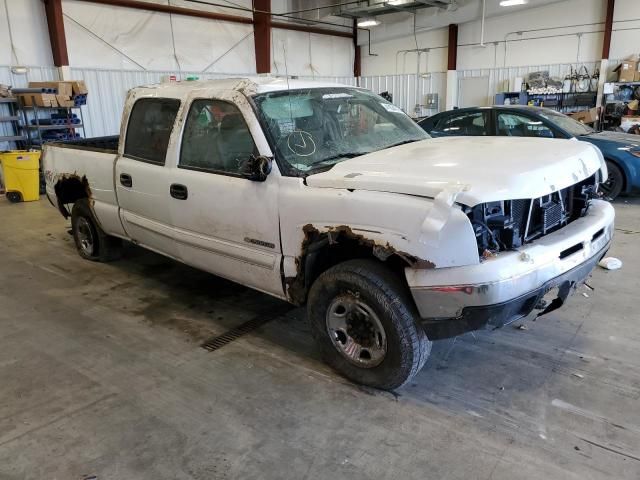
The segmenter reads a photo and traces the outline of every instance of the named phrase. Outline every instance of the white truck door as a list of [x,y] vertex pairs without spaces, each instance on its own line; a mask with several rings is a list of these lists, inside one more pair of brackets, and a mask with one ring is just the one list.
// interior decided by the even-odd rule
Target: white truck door
[[128,236],[136,242],[150,249],[175,258],[179,257],[175,240],[173,239],[169,206],[170,169],[165,167],[165,160],[170,137],[181,102],[176,99],[152,98],[143,98],[136,101],[130,114],[124,140],[115,169],[115,180],[117,196],[124,228]]
[[280,269],[281,251],[277,200],[279,175],[276,166],[264,182],[251,181],[240,175],[240,163],[257,154],[271,154],[253,113],[246,101],[237,91],[231,95],[244,100],[241,111],[236,104],[230,101],[214,99],[194,99],[189,108],[184,125],[181,145],[175,155],[175,168],[171,168],[170,207],[180,258],[186,263],[251,287],[280,297],[284,296]]

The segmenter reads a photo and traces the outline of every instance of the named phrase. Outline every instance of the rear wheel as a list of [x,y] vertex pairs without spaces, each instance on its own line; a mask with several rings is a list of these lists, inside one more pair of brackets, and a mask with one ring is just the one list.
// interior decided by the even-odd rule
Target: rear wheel
[[622,191],[624,184],[624,175],[621,169],[617,165],[612,162],[607,160],[606,163],[608,171],[608,176],[607,181],[601,184],[601,188],[606,198],[612,200],[619,196]]
[[395,274],[378,262],[371,260],[351,260],[330,268],[317,279],[310,290],[308,304],[308,313],[313,334],[325,361],[340,373],[355,382],[381,389],[390,390],[400,387],[406,383],[422,368],[430,353],[431,345],[422,327],[416,324],[417,313],[405,287]]
[[122,240],[108,235],[104,233],[95,220],[92,213],[87,199],[80,199],[74,204],[71,215],[72,231],[73,236],[76,247],[81,257],[93,261],[100,261],[104,262],[116,259],[120,257],[122,248]]

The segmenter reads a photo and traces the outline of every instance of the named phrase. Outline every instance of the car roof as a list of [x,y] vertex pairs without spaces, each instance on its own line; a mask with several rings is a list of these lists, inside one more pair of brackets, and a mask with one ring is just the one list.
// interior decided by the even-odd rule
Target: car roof
[[524,110],[538,112],[556,112],[553,110],[548,108],[536,106],[522,105],[494,105],[492,106],[468,107],[447,110],[441,113],[464,112],[482,110]]
[[358,87],[329,82],[305,80],[268,76],[258,76],[254,77],[241,77],[206,80],[184,81],[175,81],[137,87],[131,89],[139,96],[154,96],[168,98],[182,99],[188,96],[191,92],[196,91],[200,93],[215,92],[222,90],[235,90],[250,96],[261,93],[279,91],[322,88],[351,88],[360,89]]

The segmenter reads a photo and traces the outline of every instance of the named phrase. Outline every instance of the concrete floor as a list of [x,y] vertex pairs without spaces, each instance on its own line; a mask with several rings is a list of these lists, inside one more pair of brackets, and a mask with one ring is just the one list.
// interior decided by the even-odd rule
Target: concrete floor
[[252,333],[212,353],[198,347],[200,341],[250,319],[281,302],[131,246],[124,259],[107,265],[83,261],[76,253],[65,222],[47,202],[12,205],[0,199],[0,479],[81,479],[94,474],[99,479],[436,479],[640,479],[640,336],[638,306],[640,254],[640,200],[617,202],[617,237],[610,253],[624,260],[623,270],[610,272],[598,268],[591,281],[594,293],[583,287],[564,309],[527,324],[527,330],[510,327],[494,332],[481,332],[435,343],[433,357],[411,385],[393,394],[358,387],[343,380],[319,361],[301,310],[293,310]]

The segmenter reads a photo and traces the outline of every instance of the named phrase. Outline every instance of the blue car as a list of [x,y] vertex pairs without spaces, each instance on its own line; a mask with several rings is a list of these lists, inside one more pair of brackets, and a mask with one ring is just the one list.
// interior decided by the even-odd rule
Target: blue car
[[539,107],[517,106],[494,106],[458,109],[440,113],[419,122],[420,126],[433,137],[454,136],[517,136],[570,139],[574,138],[594,144],[601,150],[608,166],[609,178],[601,187],[606,197],[612,199],[620,195],[640,190],[640,136],[614,132],[595,132],[592,128],[556,111]]

